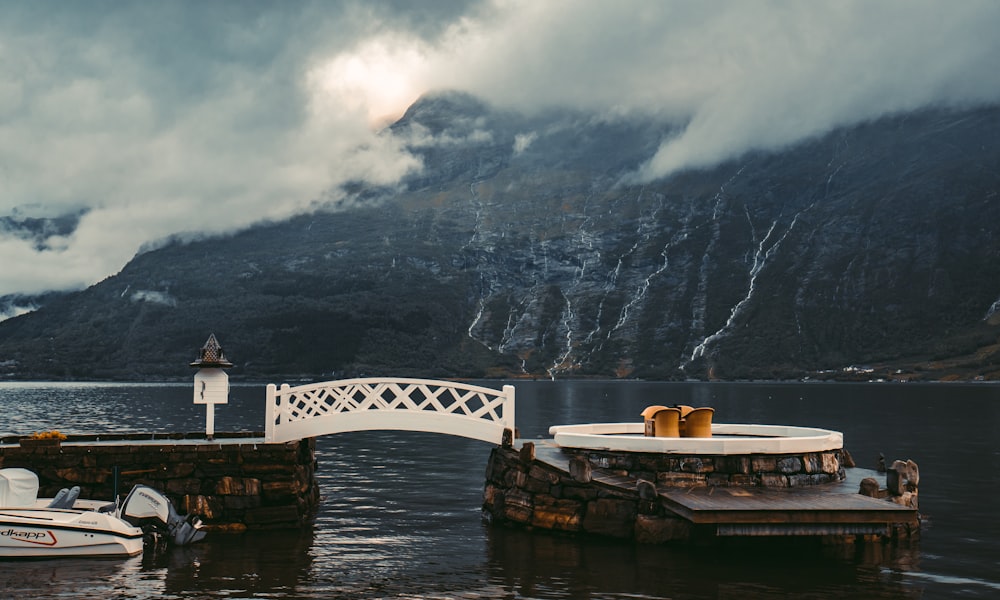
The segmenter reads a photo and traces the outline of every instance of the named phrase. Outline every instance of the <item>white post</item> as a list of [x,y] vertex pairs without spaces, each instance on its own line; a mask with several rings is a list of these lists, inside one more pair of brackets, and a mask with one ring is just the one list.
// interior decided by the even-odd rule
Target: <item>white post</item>
[[276,387],[274,383],[266,385],[265,427],[265,443],[272,443],[274,440],[275,416]]
[[210,441],[214,439],[214,404],[206,404],[206,439]]
[[503,411],[503,419],[507,427],[511,430],[512,436],[512,442],[516,440],[518,431],[517,433],[515,422],[515,387],[512,385],[503,385],[503,391],[505,397]]
[[206,440],[214,440],[214,405],[219,404],[227,404],[229,387],[228,382],[228,375],[220,368],[203,368],[198,371],[194,378],[194,404],[206,404]]

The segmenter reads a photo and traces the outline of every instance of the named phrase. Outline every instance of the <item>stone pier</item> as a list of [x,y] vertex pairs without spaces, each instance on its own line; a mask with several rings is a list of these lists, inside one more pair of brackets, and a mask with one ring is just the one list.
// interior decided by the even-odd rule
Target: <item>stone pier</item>
[[864,486],[875,486],[875,493],[859,489],[860,477],[872,472],[844,467],[850,456],[841,450],[773,455],[721,456],[673,455],[603,450],[561,449],[549,443],[524,442],[520,448],[505,446],[493,449],[487,466],[483,503],[483,518],[493,523],[629,539],[642,543],[686,542],[724,537],[811,536],[839,542],[911,539],[919,533],[920,518],[916,510],[916,465],[911,463],[893,464],[899,476],[889,478],[889,489],[880,491],[879,482],[867,477]]
[[112,500],[116,491],[121,498],[136,484],[145,484],[166,494],[179,512],[200,515],[208,531],[225,532],[299,527],[313,516],[319,497],[316,479],[315,439],[311,438],[283,443],[264,444],[263,433],[216,433],[212,441],[205,440],[205,433],[192,434],[76,435],[61,441],[11,438],[0,439],[0,468],[21,467],[35,472],[39,478],[39,496],[52,497],[62,488],[80,486],[82,498]]

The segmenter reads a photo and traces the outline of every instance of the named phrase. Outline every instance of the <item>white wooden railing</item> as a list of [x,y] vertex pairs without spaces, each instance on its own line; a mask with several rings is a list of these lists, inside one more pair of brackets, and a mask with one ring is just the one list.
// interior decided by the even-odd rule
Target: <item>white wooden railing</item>
[[296,386],[268,384],[266,393],[265,442],[277,443],[328,434],[369,430],[401,430],[431,432],[470,438],[500,444],[504,441],[504,431],[508,430],[508,441],[514,435],[514,386],[505,385],[502,390],[446,381],[398,378],[365,378],[333,381]]

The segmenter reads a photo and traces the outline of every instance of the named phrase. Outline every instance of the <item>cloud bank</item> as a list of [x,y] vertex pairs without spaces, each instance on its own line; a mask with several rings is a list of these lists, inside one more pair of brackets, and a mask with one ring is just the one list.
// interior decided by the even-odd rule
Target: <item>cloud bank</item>
[[927,106],[957,106],[1000,101],[1000,81],[995,64],[1000,54],[1000,2],[895,1],[781,2],[747,0],[730,2],[521,2],[496,4],[489,18],[465,20],[445,32],[431,57],[436,86],[466,89],[500,104],[528,111],[545,106],[565,106],[614,114],[644,113],[687,124],[681,135],[665,142],[633,179],[636,183],[662,178],[681,169],[707,167],[754,149],[774,150],[845,125]]
[[348,180],[388,186],[421,167],[402,141],[381,131],[421,94],[436,89],[462,89],[499,106],[528,112],[563,107],[614,116],[642,115],[687,124],[632,177],[637,182],[659,179],[683,169],[705,167],[753,150],[774,150],[842,126],[929,105],[955,106],[1000,101],[1000,81],[993,64],[1000,53],[1000,3],[989,1],[776,2],[756,1],[711,2],[481,0],[465,2],[375,3],[355,2],[93,2],[38,6],[25,2],[0,2],[0,216],[10,223],[79,216],[75,230],[46,229],[45,237],[0,229],[0,294],[83,287],[116,272],[145,244],[179,233],[219,233],[312,210]]

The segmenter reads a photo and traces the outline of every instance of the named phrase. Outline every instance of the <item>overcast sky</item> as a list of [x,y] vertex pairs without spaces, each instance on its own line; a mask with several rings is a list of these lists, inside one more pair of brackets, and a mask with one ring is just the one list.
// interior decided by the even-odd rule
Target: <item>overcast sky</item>
[[85,213],[73,234],[39,241],[0,227],[0,294],[79,288],[116,273],[142,246],[178,233],[231,231],[265,219],[278,219],[308,210],[347,179],[390,184],[421,166],[395,139],[377,132],[422,93],[436,89],[465,90],[502,107],[527,111],[562,106],[614,115],[646,114],[689,123],[682,135],[668,141],[633,178],[635,182],[663,178],[680,169],[709,166],[752,149],[777,149],[840,126],[929,105],[961,106],[1000,101],[1000,2],[968,0],[726,2],[505,0],[383,2],[123,1],[36,2],[0,0],[0,220]]

